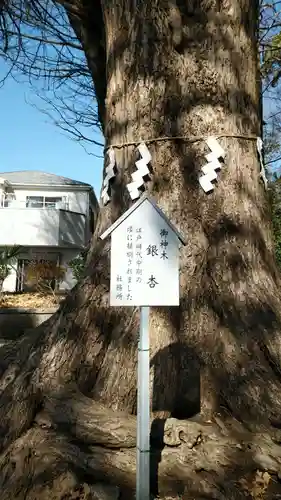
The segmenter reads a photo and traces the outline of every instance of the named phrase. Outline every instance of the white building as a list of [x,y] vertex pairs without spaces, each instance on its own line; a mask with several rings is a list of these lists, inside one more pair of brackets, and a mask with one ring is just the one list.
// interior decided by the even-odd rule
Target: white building
[[55,260],[58,264],[67,268],[65,279],[60,285],[60,289],[69,289],[74,285],[75,281],[68,263],[87,247],[94,229],[99,208],[97,200],[92,187],[88,184],[51,174],[38,171],[20,171],[16,172],[0,172],[0,249],[4,246],[21,245],[22,250],[11,273],[4,282],[3,290],[12,292],[17,291],[23,291],[27,289],[24,270],[31,259]]

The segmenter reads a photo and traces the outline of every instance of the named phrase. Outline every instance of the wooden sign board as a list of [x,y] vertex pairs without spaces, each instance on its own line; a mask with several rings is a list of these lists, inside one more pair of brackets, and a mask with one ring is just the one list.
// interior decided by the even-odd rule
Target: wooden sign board
[[110,289],[110,306],[179,306],[179,242],[184,243],[183,239],[154,202],[145,195],[136,203],[101,236],[102,240],[111,233],[111,266]]

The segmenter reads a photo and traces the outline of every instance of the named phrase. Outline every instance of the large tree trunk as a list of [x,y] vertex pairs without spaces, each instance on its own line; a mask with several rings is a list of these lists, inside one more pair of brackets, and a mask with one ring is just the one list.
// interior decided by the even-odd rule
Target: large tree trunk
[[[147,186],[161,207],[186,238],[187,246],[181,250],[181,299],[179,308],[153,308],[150,321],[152,442],[151,479],[154,491],[163,494],[174,493],[187,499],[278,498],[281,463],[280,433],[281,419],[280,323],[281,319],[280,281],[274,262],[266,194],[260,179],[255,140],[227,136],[218,140],[228,153],[214,192],[207,196],[200,188],[198,178],[207,150],[203,140],[192,143],[177,139],[153,142],[149,146],[152,157],[152,180]],[[130,205],[126,187],[137,158],[134,146],[115,148],[119,171],[112,202],[101,213],[89,256],[87,277],[76,287],[50,322],[13,344],[1,348],[1,393],[0,419],[2,455],[0,465],[1,500],[47,498],[94,498],[106,482],[112,485],[107,498],[132,498],[135,482],[136,345],[139,318],[137,308],[108,308],[110,241],[101,242],[98,235]],[[104,125],[107,145],[167,136],[260,135],[258,64],[256,41],[257,0],[233,0],[175,1],[143,0],[135,5],[127,0],[102,1],[101,6],[105,25],[107,56],[107,90]],[[85,9],[80,21],[80,34],[84,32]]]

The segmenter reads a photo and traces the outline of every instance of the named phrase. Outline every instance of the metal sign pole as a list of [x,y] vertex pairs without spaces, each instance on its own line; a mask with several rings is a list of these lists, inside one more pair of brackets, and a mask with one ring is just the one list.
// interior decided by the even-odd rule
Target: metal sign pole
[[[184,239],[153,200],[145,194],[120,217],[99,237],[103,240],[111,234],[110,306],[140,307],[140,336],[138,344],[137,405],[137,431],[136,496],[137,500],[149,500],[150,494],[150,389],[149,364],[150,360],[149,351],[149,306],[179,306],[179,242],[185,245]],[[145,157],[141,151],[143,166]],[[147,279],[141,279],[145,275]]]
[[137,469],[136,500],[149,500],[150,494],[150,402],[149,379],[149,365],[150,361],[149,350],[149,307],[140,307],[140,336],[138,346],[138,370],[137,393]]

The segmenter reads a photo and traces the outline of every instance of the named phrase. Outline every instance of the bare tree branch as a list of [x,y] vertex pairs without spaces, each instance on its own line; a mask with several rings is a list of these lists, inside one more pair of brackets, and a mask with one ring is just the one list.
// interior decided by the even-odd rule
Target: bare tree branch
[[[79,142],[86,141],[86,143],[102,147],[102,142],[96,139],[96,135],[101,132],[101,125],[104,113],[104,104],[106,88],[105,77],[105,72],[97,71],[98,65],[88,41],[83,34],[83,27],[89,18],[89,9],[99,9],[99,2],[85,2],[78,5],[74,2],[34,0],[4,0],[0,14],[0,52],[10,68],[7,75],[12,77],[17,81],[21,81],[26,78],[34,93],[42,99],[49,107],[48,111],[43,110],[59,126]],[[98,39],[102,48],[104,36],[98,23],[97,15],[97,33],[92,35]],[[105,59],[104,48],[101,49],[98,57],[102,57],[101,67],[105,66]],[[92,80],[95,73],[95,86]],[[7,80],[3,78],[2,85]]]

